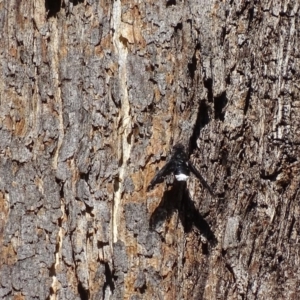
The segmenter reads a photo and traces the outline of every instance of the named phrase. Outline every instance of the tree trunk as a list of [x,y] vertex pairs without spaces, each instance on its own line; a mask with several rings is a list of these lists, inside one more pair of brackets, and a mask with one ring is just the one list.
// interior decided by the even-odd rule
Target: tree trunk
[[[298,299],[300,282],[299,237],[299,143],[297,135],[300,130],[299,103],[299,5],[297,1],[175,1],[159,1],[31,0],[25,1],[5,0],[0,3],[1,42],[0,125],[0,299],[239,299]],[[156,172],[169,158],[172,147],[179,142],[185,146],[191,160],[215,192],[215,198],[192,176],[185,187],[171,177],[148,192],[147,187]]]

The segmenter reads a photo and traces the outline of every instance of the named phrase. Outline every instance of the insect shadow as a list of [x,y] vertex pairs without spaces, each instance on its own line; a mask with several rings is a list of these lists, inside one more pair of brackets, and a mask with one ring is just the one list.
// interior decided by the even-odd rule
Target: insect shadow
[[174,212],[174,211],[178,210],[179,219],[183,226],[185,232],[187,233],[191,231],[194,227],[207,239],[211,246],[215,246],[217,244],[217,240],[209,224],[208,223],[199,212],[191,198],[185,182],[181,182],[175,181],[170,190],[164,192],[163,198],[159,205],[150,216],[149,227],[150,225],[150,230],[158,231],[159,227],[161,227],[165,220],[169,220]]

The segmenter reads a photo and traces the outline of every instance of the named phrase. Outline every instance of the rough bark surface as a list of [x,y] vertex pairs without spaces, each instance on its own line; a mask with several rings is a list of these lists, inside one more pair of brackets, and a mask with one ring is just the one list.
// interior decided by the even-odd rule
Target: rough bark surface
[[[1,51],[0,116],[0,299],[7,299],[298,299],[300,282],[299,236],[299,161],[300,153],[299,48],[299,1],[207,1],[181,1],[27,0],[2,0],[0,4]],[[172,177],[148,193],[147,186],[157,169],[164,165],[172,147],[177,142],[184,143],[191,159],[217,194],[214,198],[191,176],[186,188],[172,183]]]

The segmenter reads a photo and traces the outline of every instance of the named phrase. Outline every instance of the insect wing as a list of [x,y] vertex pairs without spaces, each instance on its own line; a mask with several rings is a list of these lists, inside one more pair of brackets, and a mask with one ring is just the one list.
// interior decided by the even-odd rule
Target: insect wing
[[156,174],[150,183],[148,187],[148,190],[152,189],[156,184],[162,182],[164,178],[165,177],[173,172],[174,172],[175,167],[172,161],[170,161]]

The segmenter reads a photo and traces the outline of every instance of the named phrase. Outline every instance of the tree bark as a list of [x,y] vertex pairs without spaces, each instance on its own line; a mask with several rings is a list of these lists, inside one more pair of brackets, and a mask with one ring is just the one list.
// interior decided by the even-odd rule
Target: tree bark
[[[31,0],[25,1],[3,0],[0,4],[1,41],[0,122],[0,299],[230,299],[298,299],[300,281],[299,238],[299,145],[298,136],[300,129],[299,106],[299,5],[297,1],[175,1],[159,1]],[[192,176],[186,185],[180,185],[171,177],[147,193],[147,187],[155,173],[169,160],[171,148],[180,141],[185,146],[190,159],[215,192],[215,198]]]

